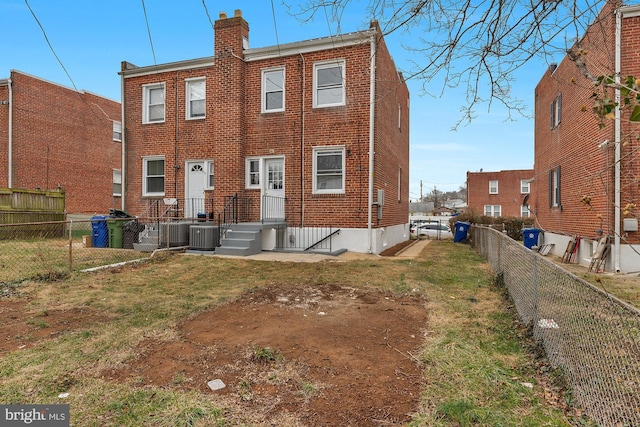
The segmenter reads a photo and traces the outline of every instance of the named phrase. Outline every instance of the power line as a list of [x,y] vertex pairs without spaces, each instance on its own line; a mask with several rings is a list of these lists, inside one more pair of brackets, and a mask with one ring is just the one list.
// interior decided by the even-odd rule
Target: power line
[[53,54],[56,59],[64,71],[77,93],[78,90],[74,82],[66,68],[58,56],[53,48],[43,27],[36,15],[29,4],[28,0],[25,0],[25,3],[33,17],[39,26],[49,47]]
[[275,10],[273,0],[271,0],[271,6],[273,19],[275,35],[276,39],[276,44],[278,48],[279,56],[280,54],[280,47],[277,28]]
[[202,0],[202,3],[206,14],[212,28],[213,30],[214,28],[214,24],[212,20],[205,2],[205,0]]
[[152,38],[148,19],[144,0],[141,0],[144,15],[147,29],[151,48],[152,53],[154,61],[154,65],[158,66],[157,65],[157,64]]

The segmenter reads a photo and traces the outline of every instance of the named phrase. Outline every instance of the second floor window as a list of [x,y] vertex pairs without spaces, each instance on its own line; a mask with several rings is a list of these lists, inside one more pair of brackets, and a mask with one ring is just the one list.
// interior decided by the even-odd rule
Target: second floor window
[[551,129],[555,129],[561,122],[562,112],[562,94],[559,94],[552,102],[550,108],[550,125]]
[[530,181],[526,180],[521,180],[521,194],[529,194],[530,192]]
[[314,78],[313,107],[324,107],[345,105],[345,65],[344,61],[333,61],[318,64],[314,64]]
[[187,97],[186,102],[186,118],[191,119],[204,118],[206,114],[206,80],[203,78],[199,78],[195,79],[188,79],[186,82],[186,93]]
[[264,70],[262,74],[262,112],[269,112],[284,111],[284,69],[273,69],[271,70]]
[[164,122],[165,118],[165,86],[163,82],[158,84],[143,85],[143,123],[149,123]]
[[113,140],[119,142],[123,141],[122,140],[122,126],[120,122],[113,121]]
[[498,194],[498,180],[490,180],[489,183],[489,194]]

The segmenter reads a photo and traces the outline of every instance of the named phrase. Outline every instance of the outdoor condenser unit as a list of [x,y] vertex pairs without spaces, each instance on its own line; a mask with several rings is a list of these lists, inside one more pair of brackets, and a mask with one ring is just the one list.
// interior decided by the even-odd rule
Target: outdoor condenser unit
[[214,250],[219,239],[219,228],[216,226],[200,226],[192,225],[189,230],[189,245],[190,249],[203,250]]

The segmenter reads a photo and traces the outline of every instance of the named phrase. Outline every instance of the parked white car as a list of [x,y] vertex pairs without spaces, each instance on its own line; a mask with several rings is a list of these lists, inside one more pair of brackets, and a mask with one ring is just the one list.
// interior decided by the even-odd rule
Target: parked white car
[[418,225],[411,228],[411,233],[416,236],[424,236],[429,238],[442,239],[446,239],[453,238],[453,234],[450,228],[446,225],[439,223],[424,223]]

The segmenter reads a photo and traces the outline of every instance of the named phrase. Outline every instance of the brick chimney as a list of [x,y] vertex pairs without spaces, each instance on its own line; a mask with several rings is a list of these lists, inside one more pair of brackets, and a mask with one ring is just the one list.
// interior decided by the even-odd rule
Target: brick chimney
[[234,10],[234,16],[229,18],[225,12],[220,12],[219,19],[214,22],[214,54],[216,57],[233,52],[235,55],[243,57],[243,50],[248,48],[249,26],[247,22],[243,19],[241,10]]

